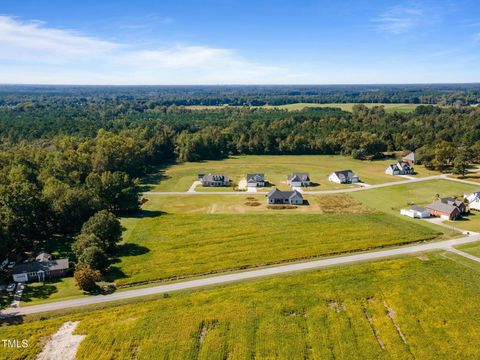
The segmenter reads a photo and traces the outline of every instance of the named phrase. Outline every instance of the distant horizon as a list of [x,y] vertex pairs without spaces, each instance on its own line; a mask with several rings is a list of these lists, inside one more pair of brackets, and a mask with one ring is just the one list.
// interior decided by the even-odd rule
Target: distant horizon
[[5,86],[36,86],[53,87],[57,86],[62,87],[257,87],[286,87],[301,86],[310,87],[345,86],[415,86],[456,85],[460,86],[465,85],[476,85],[480,86],[480,81],[478,82],[454,82],[410,83],[327,83],[323,84],[315,83],[296,83],[284,84],[280,83],[276,84],[272,83],[233,84],[187,84],[189,83],[181,84],[83,84],[41,83],[0,83],[0,87]]

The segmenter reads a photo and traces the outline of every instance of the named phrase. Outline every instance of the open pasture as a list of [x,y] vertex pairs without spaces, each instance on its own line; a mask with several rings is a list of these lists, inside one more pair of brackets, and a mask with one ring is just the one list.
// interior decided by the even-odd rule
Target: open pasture
[[[350,157],[331,155],[284,155],[280,156],[256,155],[237,156],[223,160],[216,161],[190,162],[172,165],[162,170],[155,176],[148,177],[145,181],[151,191],[187,191],[200,173],[217,173],[229,176],[235,185],[249,173],[265,173],[270,184],[284,190],[289,188],[286,182],[288,173],[297,172],[308,172],[314,185],[306,190],[317,190],[343,189],[359,185],[336,184],[328,181],[328,176],[334,171],[351,169],[359,175],[361,181],[367,184],[375,184],[398,181],[403,178],[385,174],[385,168],[394,161],[393,159],[370,161],[355,160]],[[420,177],[438,174],[438,172],[430,171],[421,166],[414,167],[418,173],[416,176]]]
[[440,252],[333,269],[283,276],[278,278],[228,286],[200,292],[177,294],[164,298],[94,311],[81,309],[76,313],[38,320],[28,319],[23,324],[0,328],[0,338],[27,338],[30,345],[27,349],[1,349],[0,359],[34,359],[49,337],[66,321],[81,321],[75,333],[87,335],[78,348],[77,359],[135,358],[140,359],[164,358],[181,359],[321,359],[428,359],[479,358],[480,307],[480,265],[451,254],[445,256]]

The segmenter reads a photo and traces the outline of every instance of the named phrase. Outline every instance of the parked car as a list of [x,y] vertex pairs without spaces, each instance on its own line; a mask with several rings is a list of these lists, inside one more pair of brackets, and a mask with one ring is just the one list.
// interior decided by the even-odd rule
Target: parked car
[[17,284],[16,283],[12,283],[8,285],[6,289],[8,293],[9,292],[13,292],[16,288]]
[[9,269],[13,269],[13,267],[17,264],[14,262],[10,262],[9,264],[8,262],[7,268]]

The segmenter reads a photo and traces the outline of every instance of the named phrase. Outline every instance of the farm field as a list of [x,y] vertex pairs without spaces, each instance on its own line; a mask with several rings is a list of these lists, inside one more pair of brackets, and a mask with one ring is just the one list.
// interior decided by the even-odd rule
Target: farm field
[[[247,156],[238,156],[223,160],[216,161],[190,162],[172,165],[163,170],[156,176],[151,176],[145,180],[145,185],[152,191],[187,191],[192,184],[197,178],[198,173],[221,173],[229,176],[235,185],[249,173],[254,173],[258,172],[266,174],[266,179],[272,184],[285,191],[290,188],[286,183],[287,175],[293,172],[309,172],[312,182],[317,184],[307,189],[318,190],[343,189],[358,186],[354,185],[336,184],[328,181],[328,175],[334,171],[350,169],[357,173],[365,184],[373,184],[399,181],[403,178],[385,174],[385,168],[395,160],[391,159],[374,161],[364,161],[336,155],[290,155],[274,156],[262,155],[258,156],[251,155]],[[422,165],[415,167],[418,177],[437,175],[440,173],[425,169]]]
[[[295,104],[279,105],[272,105],[258,106],[266,109],[282,109],[290,111],[299,111],[309,107],[326,107],[339,108],[345,111],[352,112],[353,106],[359,104],[351,103],[328,103],[324,104],[314,103],[293,103]],[[386,113],[399,112],[411,112],[415,110],[418,105],[416,104],[409,104],[373,103],[367,103],[362,105],[364,105],[370,108],[374,106],[384,106]],[[218,109],[223,108],[229,106],[203,106],[189,106],[185,108],[193,110]]]
[[[314,209],[312,213],[302,213],[306,207],[289,210],[273,210],[263,209],[262,215],[258,217],[259,207],[245,207],[243,196],[205,196],[185,195],[180,197],[168,196],[151,196],[152,201],[145,204],[146,216],[129,221],[125,226],[130,235],[124,237],[124,242],[137,249],[132,256],[124,256],[114,267],[112,280],[121,285],[243,268],[323,255],[327,255],[436,238],[442,232],[415,222],[375,212],[346,195],[337,196],[308,196]],[[154,209],[161,209],[166,213],[156,213]],[[244,214],[239,210],[242,206],[247,209]],[[408,226],[409,232],[403,231]]]
[[165,358],[200,359],[306,359],[412,359],[472,359],[480,357],[479,337],[480,265],[455,255],[436,252],[409,257],[320,271],[311,272],[190,293],[176,294],[165,298],[98,310],[84,310],[56,317],[26,318],[23,324],[0,328],[0,338],[27,338],[30,345],[27,349],[2,349],[0,359],[34,359],[48,336],[54,333],[65,321],[80,321],[76,334],[87,335],[78,348],[77,359],[135,358],[140,359]]

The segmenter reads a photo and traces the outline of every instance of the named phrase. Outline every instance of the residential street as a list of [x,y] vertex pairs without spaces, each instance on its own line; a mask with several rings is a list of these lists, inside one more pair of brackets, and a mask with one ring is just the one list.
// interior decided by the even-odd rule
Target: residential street
[[[480,183],[472,181],[453,178],[448,176],[446,173],[441,175],[437,175],[421,178],[408,178],[404,180],[387,183],[377,184],[376,185],[360,186],[355,188],[351,188],[332,190],[310,191],[304,192],[302,193],[315,195],[316,194],[330,194],[354,192],[386,187],[411,183],[433,180],[438,179],[442,179],[476,185],[480,187]],[[144,192],[143,195],[238,195],[253,194],[266,194],[269,192],[263,192],[259,191],[255,192],[234,191],[226,192],[217,191],[201,192],[197,192],[191,190],[184,192]]]
[[139,289],[123,291],[107,295],[101,295],[76,299],[54,302],[14,309],[10,308],[1,312],[0,316],[23,315],[45,312],[108,302],[182,290],[229,283],[244,280],[269,276],[305,270],[317,269],[329,266],[353,263],[397,256],[433,250],[449,249],[453,246],[478,241],[480,240],[480,234],[460,238],[424,244],[407,246],[383,250],[336,257],[277,266],[272,267],[229,274],[215,276]]

